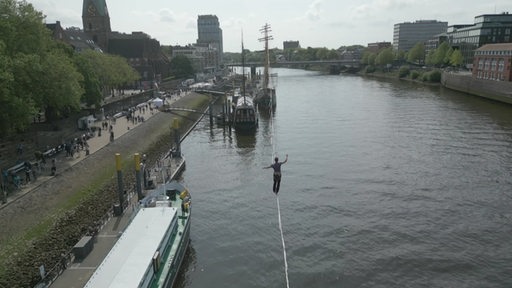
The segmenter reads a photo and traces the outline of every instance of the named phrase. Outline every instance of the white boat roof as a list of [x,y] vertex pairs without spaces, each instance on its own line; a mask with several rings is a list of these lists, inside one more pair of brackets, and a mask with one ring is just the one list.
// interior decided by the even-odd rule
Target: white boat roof
[[240,96],[237,101],[237,106],[253,106],[253,102],[252,98],[245,96],[247,97]]
[[152,259],[172,221],[177,215],[177,209],[172,207],[155,207],[153,208],[141,208],[137,213],[135,217],[120,237],[112,249],[91,277],[85,287],[117,287],[121,288],[130,287],[138,287],[147,269],[152,264]]

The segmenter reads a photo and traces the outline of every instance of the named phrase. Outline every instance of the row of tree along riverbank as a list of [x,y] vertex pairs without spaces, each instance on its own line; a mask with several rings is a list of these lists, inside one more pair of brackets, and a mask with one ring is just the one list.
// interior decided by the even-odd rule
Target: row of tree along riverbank
[[409,81],[424,85],[441,85],[449,89],[509,104],[512,104],[512,82],[497,81],[478,79],[473,78],[471,74],[466,71],[459,72],[455,71],[443,71],[439,69],[418,68],[414,69],[404,66],[397,70],[381,71],[371,70],[373,71],[361,71],[356,74],[365,77],[392,79]]

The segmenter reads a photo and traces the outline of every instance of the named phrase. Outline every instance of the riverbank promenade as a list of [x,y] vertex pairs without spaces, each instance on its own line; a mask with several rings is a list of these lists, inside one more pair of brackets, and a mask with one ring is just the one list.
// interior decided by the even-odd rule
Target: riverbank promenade
[[[93,137],[87,139],[88,151],[84,148],[77,151],[72,156],[66,155],[66,151],[62,151],[58,153],[53,157],[48,160],[46,164],[39,167],[34,167],[36,179],[31,175],[31,181],[21,180],[20,187],[15,190],[8,195],[5,195],[4,203],[0,203],[0,210],[29,193],[43,184],[53,177],[57,177],[64,171],[72,167],[84,159],[122,137],[133,129],[141,125],[144,121],[134,121],[123,116],[114,120],[108,121],[109,125],[108,129],[102,129],[102,122],[97,122],[93,125],[97,127]],[[133,116],[137,117],[146,121],[158,113],[163,113],[156,109],[135,109]],[[186,92],[179,95],[175,95],[166,101],[165,105],[171,105],[182,97],[187,96]],[[52,159],[55,159],[56,174],[52,176],[51,165]],[[111,127],[114,136],[111,140],[110,127]],[[101,128],[101,135],[97,132]],[[148,103],[148,107],[152,104]]]

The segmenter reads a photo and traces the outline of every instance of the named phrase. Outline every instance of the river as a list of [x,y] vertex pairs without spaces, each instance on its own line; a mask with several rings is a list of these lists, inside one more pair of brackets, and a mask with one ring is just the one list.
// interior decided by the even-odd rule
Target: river
[[188,163],[182,179],[192,192],[193,208],[192,242],[177,287],[286,287],[285,270],[275,197],[272,192],[272,171],[261,168],[270,165],[275,152],[282,160],[289,153],[289,162],[283,165],[283,177],[279,197],[287,258],[290,287],[512,287],[512,112],[512,106],[458,93],[438,87],[430,87],[404,82],[381,81],[352,76],[334,76],[299,70],[278,69],[277,108],[273,118],[261,117],[255,137],[241,137],[216,126],[211,128],[207,118],[185,139],[182,149]]

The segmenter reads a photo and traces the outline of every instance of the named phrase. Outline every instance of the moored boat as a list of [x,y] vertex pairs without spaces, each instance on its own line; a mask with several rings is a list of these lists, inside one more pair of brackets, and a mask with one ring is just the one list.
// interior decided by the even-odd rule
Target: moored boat
[[251,98],[244,96],[242,96],[237,99],[237,102],[234,108],[233,114],[232,119],[233,117],[233,125],[235,130],[243,132],[245,131],[250,132],[248,131],[253,131],[257,128],[258,124],[258,120],[255,107]]
[[233,103],[232,120],[233,126],[237,132],[251,132],[255,131],[258,125],[258,118],[256,113],[256,109],[252,99],[246,95],[245,56],[244,47],[242,41],[242,80],[241,95],[239,90],[235,89],[233,97],[233,101],[236,101]]
[[146,197],[139,202],[139,209],[119,239],[89,280],[85,287],[172,287],[177,277],[182,262],[189,244],[189,240],[191,220],[191,197],[189,191],[182,185],[174,180],[161,185],[157,188],[148,192]]
[[264,37],[259,40],[264,41],[265,45],[265,59],[263,75],[262,81],[259,85],[254,101],[260,111],[265,112],[270,109],[275,110],[277,102],[276,99],[276,92],[275,87],[271,86],[276,83],[271,83],[270,78],[276,78],[278,74],[270,74],[270,59],[269,46],[268,41],[274,39],[268,34],[271,32],[271,28],[269,24],[265,24],[260,31],[264,34]]

